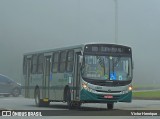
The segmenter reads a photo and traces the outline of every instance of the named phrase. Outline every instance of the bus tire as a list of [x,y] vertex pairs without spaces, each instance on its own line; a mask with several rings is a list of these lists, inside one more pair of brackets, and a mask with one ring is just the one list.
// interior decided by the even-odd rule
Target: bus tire
[[73,105],[71,99],[71,94],[70,89],[67,89],[66,94],[66,100],[68,109],[72,109],[73,107]]
[[40,92],[38,88],[37,89],[36,87],[34,96],[35,98],[35,102],[36,106],[40,107],[42,104],[41,103],[40,96]]
[[80,109],[81,108],[81,104],[83,103],[79,102],[76,102],[75,105],[76,109]]
[[36,106],[40,107],[44,107],[49,106],[49,102],[45,102],[41,99],[40,98],[40,93],[39,88],[36,88],[35,93],[35,102]]
[[107,108],[109,109],[113,109],[114,105],[114,103],[107,103]]

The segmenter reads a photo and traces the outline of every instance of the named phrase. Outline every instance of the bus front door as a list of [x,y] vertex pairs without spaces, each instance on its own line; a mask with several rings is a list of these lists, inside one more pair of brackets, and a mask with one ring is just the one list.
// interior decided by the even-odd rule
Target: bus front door
[[31,79],[31,58],[27,58],[27,63],[26,67],[27,75],[25,81],[25,97],[29,98],[30,96],[30,89],[34,87],[30,87]]
[[79,101],[80,99],[80,66],[79,59],[80,61],[79,57],[81,53],[82,52],[76,52],[75,55],[75,64],[76,64],[74,68],[74,73],[75,71],[74,76],[74,80],[75,78],[74,82],[74,86],[76,90],[74,92],[74,100],[75,100]]
[[51,56],[45,56],[45,69],[43,83],[43,87],[42,98],[45,99],[49,99],[49,88],[50,80],[51,76],[50,78],[51,72]]

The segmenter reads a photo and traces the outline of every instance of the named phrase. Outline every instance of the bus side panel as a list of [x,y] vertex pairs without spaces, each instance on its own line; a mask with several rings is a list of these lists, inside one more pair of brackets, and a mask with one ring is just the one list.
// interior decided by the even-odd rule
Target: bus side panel
[[50,77],[50,81],[49,88],[50,92],[49,90],[49,100],[56,100],[56,91],[55,91],[57,83],[57,74],[56,73],[52,73]]
[[53,80],[54,78],[53,77],[53,73],[51,73],[50,76],[49,89],[49,100],[54,100],[55,96],[54,97],[55,93],[54,88],[53,86],[54,82]]
[[[38,86],[40,90],[40,94],[42,91],[41,90],[42,86],[43,74],[32,74],[31,77],[30,90],[30,98],[34,98],[34,95],[36,86]],[[40,97],[41,97],[41,96],[40,95]]]
[[56,100],[63,101],[64,93],[65,86],[69,85],[70,81],[69,82],[70,78],[70,74],[68,73],[59,73],[55,74],[57,75],[55,79],[56,81],[55,82],[56,86],[55,84],[56,98]]

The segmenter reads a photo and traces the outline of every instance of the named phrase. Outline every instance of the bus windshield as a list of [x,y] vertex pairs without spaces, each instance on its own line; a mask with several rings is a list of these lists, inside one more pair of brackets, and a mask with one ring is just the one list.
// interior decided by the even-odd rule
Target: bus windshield
[[97,80],[120,80],[118,81],[130,80],[131,78],[131,58],[129,57],[121,57],[103,56],[98,56],[88,55],[84,55],[84,61],[82,67],[82,77]]

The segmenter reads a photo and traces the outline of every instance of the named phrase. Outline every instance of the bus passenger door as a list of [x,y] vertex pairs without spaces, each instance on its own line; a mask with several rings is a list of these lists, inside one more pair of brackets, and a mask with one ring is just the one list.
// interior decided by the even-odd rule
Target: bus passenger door
[[27,58],[27,63],[26,67],[27,75],[25,81],[25,97],[29,98],[30,96],[30,88],[34,88],[32,87],[30,87],[31,77],[31,58]]
[[50,82],[50,80],[51,76],[50,78],[51,74],[51,56],[45,56],[45,64],[44,77],[42,87],[43,85],[42,98],[46,98],[49,99],[49,88],[50,84],[49,86]]
[[74,92],[74,98],[75,100],[79,100],[80,98],[80,70],[81,64],[80,66],[79,59],[80,61],[79,57],[81,54],[81,52],[76,52],[75,55],[75,61],[74,74],[74,86],[76,90]]

